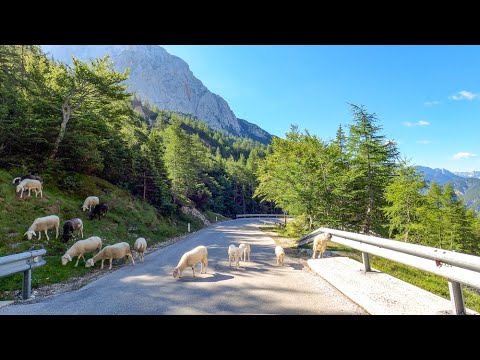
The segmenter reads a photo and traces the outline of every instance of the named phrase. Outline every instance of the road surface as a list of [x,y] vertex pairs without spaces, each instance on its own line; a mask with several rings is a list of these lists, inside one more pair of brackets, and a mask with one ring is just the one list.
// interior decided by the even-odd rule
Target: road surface
[[[220,223],[201,230],[182,240],[146,255],[144,264],[138,262],[134,265],[118,265],[118,269],[92,282],[78,290],[49,297],[36,303],[7,306],[0,308],[0,314],[67,314],[95,315],[146,314],[297,314],[301,315],[324,314],[367,314],[364,310],[351,301],[319,276],[305,270],[298,259],[286,258],[284,267],[277,267],[274,254],[275,242],[257,228],[263,222],[258,219],[240,219]],[[199,245],[207,246],[209,254],[209,262],[207,274],[200,274],[200,263],[196,268],[196,278],[192,278],[192,271],[186,268],[181,279],[173,279],[172,272],[182,254]],[[251,243],[251,262],[240,262],[241,266],[238,270],[228,265],[227,249],[231,243],[238,245],[242,240]],[[101,262],[97,262],[94,266],[99,267]],[[66,266],[73,266],[72,262]]]

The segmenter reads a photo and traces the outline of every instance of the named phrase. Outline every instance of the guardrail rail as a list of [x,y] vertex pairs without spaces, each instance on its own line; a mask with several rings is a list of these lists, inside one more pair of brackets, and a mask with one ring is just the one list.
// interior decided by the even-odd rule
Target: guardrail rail
[[30,298],[31,294],[31,270],[46,264],[46,262],[42,256],[46,254],[46,249],[40,249],[2,257],[0,257],[0,278],[8,276],[16,273],[23,272],[22,293],[22,297],[24,300]]

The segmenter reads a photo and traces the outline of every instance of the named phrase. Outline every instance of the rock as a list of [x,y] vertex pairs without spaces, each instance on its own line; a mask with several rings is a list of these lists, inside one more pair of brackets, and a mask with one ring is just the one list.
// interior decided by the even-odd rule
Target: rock
[[181,209],[181,210],[184,214],[188,214],[199,218],[206,226],[210,225],[210,221],[201,213],[196,209],[194,208],[183,206]]

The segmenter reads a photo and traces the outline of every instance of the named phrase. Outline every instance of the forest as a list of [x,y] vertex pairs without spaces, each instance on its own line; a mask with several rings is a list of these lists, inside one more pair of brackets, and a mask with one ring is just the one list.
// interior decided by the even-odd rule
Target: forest
[[230,217],[243,213],[287,212],[297,217],[286,230],[297,237],[321,226],[325,226],[480,255],[480,220],[475,211],[467,209],[450,185],[427,184],[407,158],[399,153],[396,143],[383,134],[380,119],[363,106],[350,104],[352,119],[350,124],[339,125],[334,139],[323,139],[294,124],[284,138],[273,137],[272,143],[266,146],[250,139],[235,137],[209,127],[191,115],[174,113],[142,102],[123,85],[129,71],[121,73],[115,71],[108,57],[85,62],[73,58],[71,67],[47,57],[38,46],[4,45],[0,47],[0,168],[45,175],[59,187],[74,189],[82,187],[79,175],[98,177],[126,190],[154,206],[161,215],[167,217],[179,211],[180,206],[191,206],[203,211],[211,211]]

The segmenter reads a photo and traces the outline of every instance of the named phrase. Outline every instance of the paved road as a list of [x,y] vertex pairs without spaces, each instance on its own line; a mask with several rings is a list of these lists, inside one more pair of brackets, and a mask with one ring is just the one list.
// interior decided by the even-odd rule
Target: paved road
[[[146,255],[144,263],[119,265],[119,269],[75,291],[46,298],[40,302],[31,304],[6,306],[0,309],[0,314],[266,314],[367,314],[364,310],[355,304],[319,276],[303,270],[303,266],[297,259],[287,258],[284,267],[275,266],[274,241],[263,233],[256,227],[263,222],[257,219],[240,219],[221,223],[202,230],[176,243]],[[181,279],[174,279],[171,274],[182,254],[198,245],[206,245],[209,252],[209,263],[207,274],[200,274],[200,265],[196,269],[197,278],[193,278],[191,270],[185,270]],[[227,248],[231,243],[238,244],[242,241],[250,242],[252,251],[251,262],[242,262],[239,270],[228,266]]]

